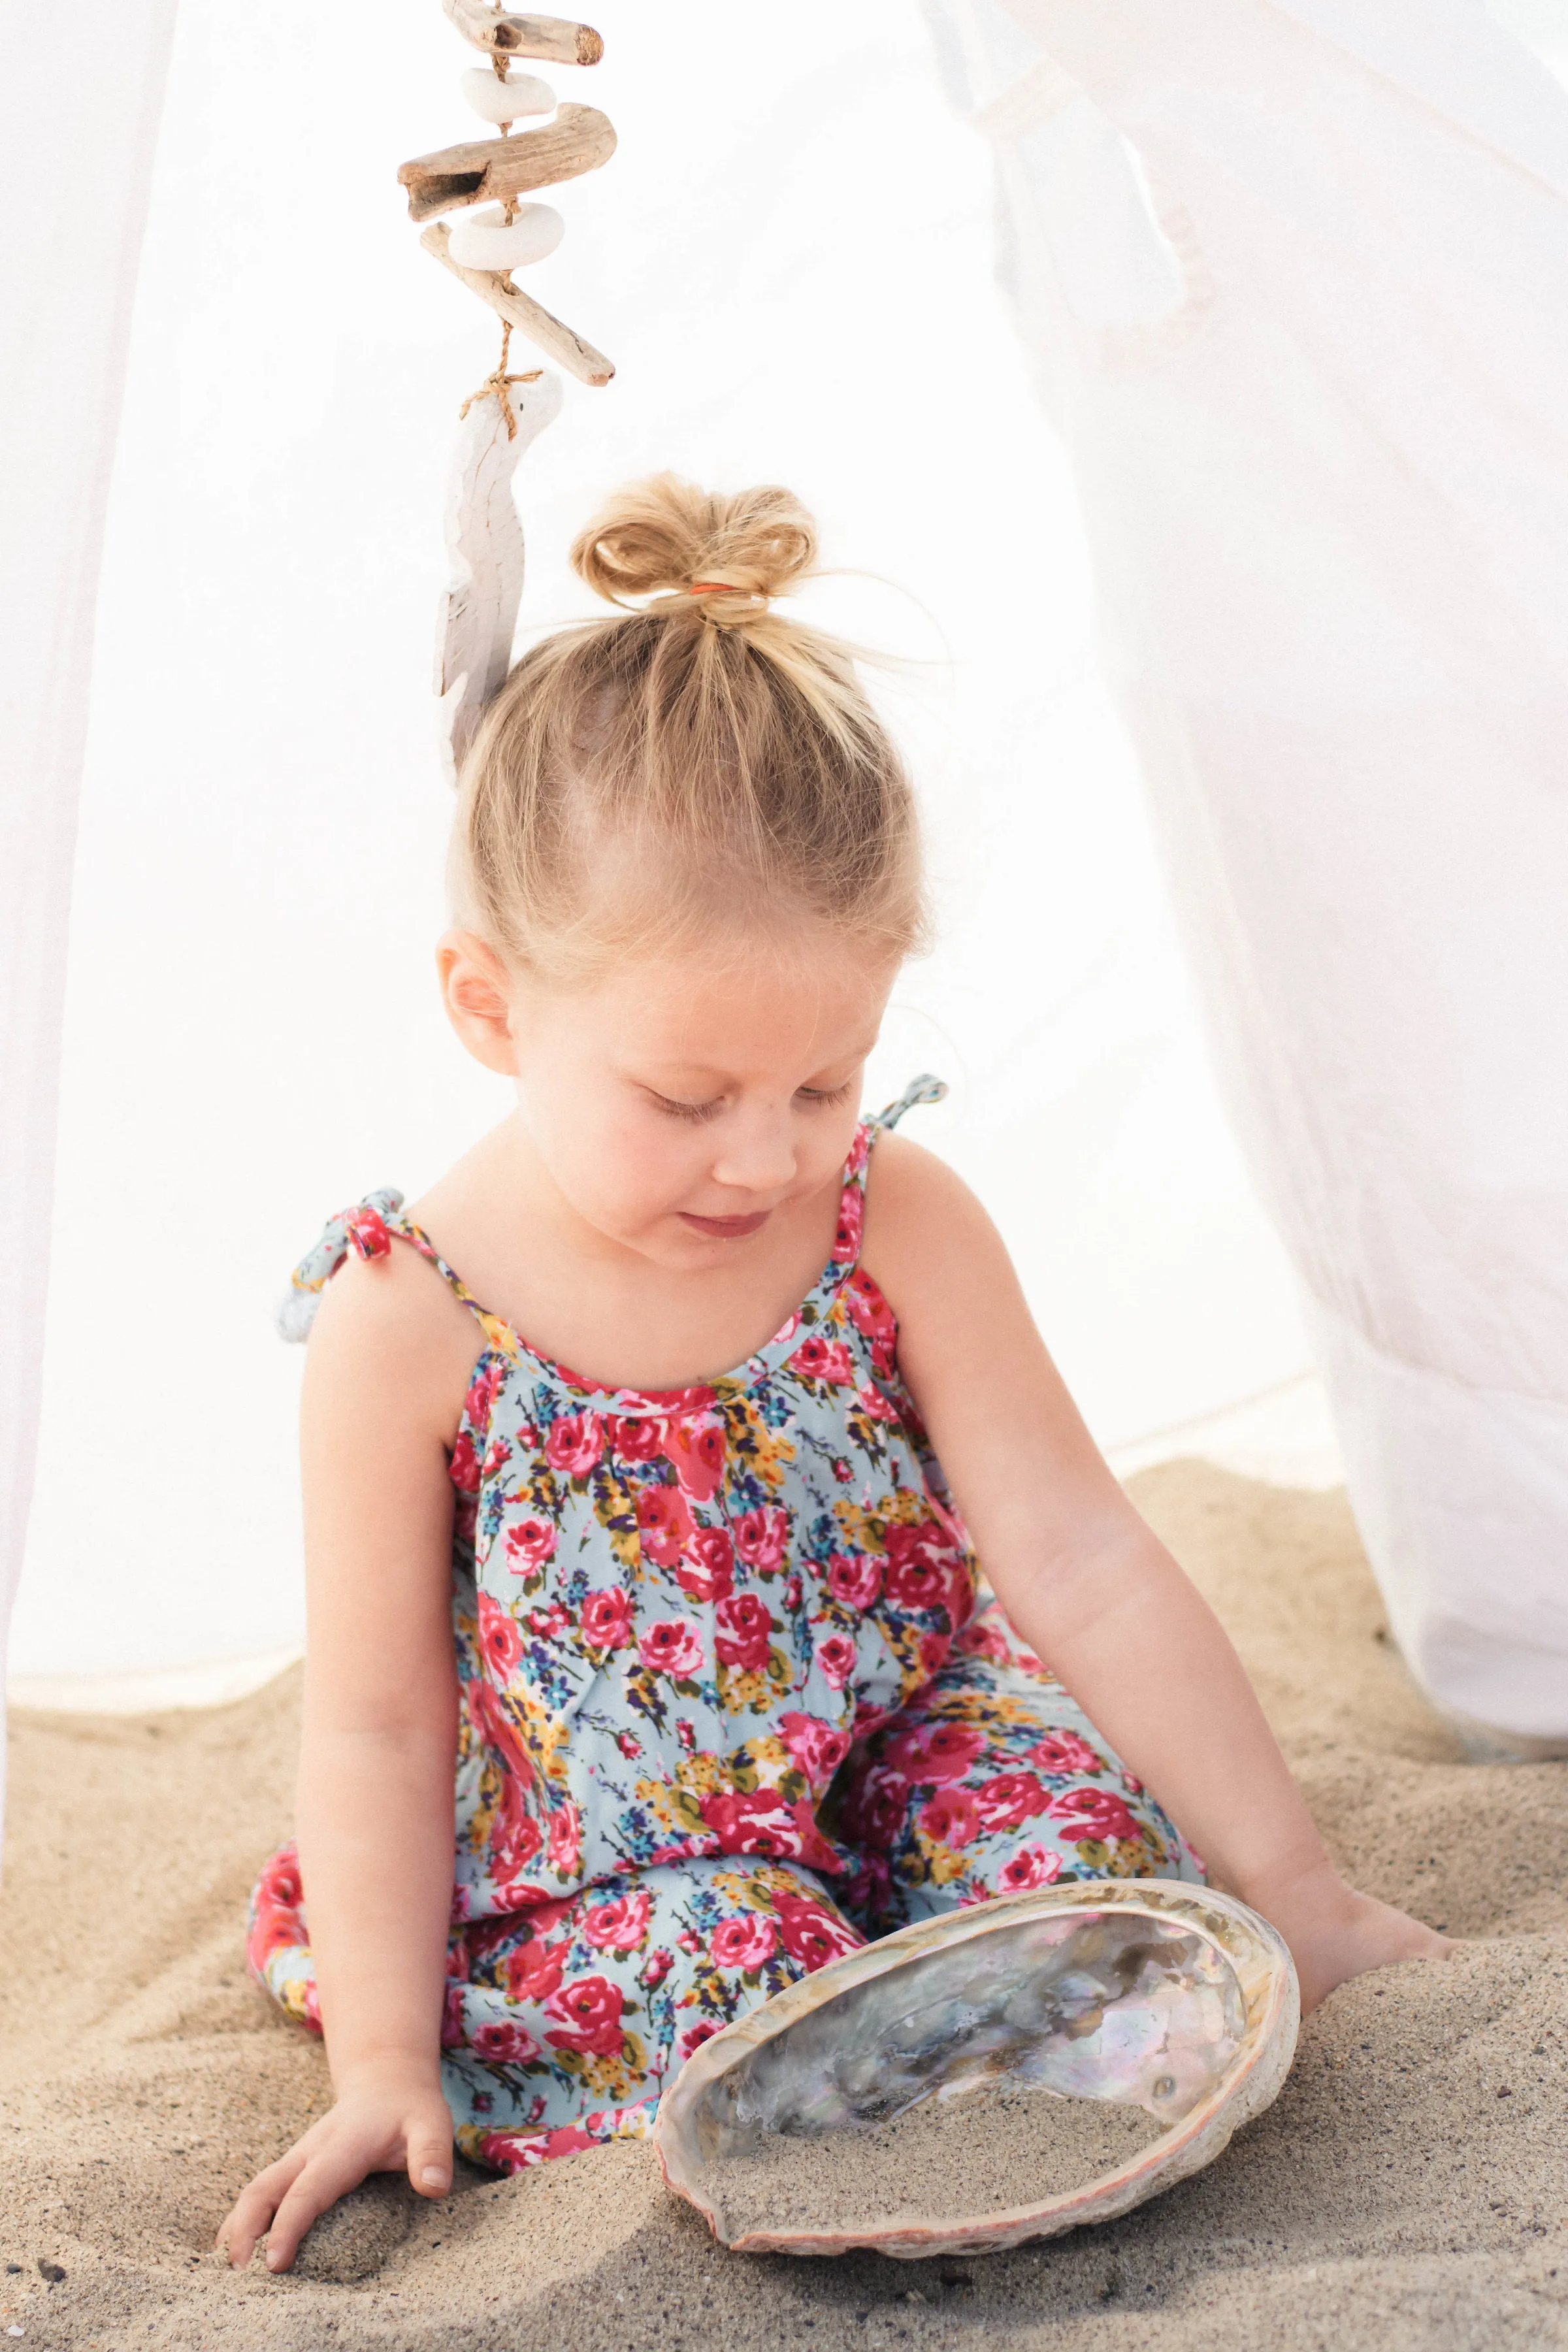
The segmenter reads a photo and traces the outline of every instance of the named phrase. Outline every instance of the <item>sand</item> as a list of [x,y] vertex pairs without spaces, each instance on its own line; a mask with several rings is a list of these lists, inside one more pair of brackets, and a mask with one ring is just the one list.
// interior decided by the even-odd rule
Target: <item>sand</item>
[[726,2238],[782,2228],[856,2231],[890,2221],[964,2222],[988,2214],[1038,2203],[1081,2187],[1126,2164],[1165,2128],[1141,2108],[1063,2096],[994,2081],[949,2099],[930,2097],[889,2122],[870,2127],[807,2136],[773,2134],[755,2149],[731,2158],[705,2179],[705,2189],[723,2212]]
[[1199,1465],[1145,1472],[1134,1491],[1231,1626],[1336,1855],[1359,1882],[1474,1941],[1448,1963],[1380,1971],[1341,1990],[1309,2022],[1284,2095],[1205,2172],[1116,2222],[988,2258],[797,2260],[727,2254],[663,2188],[648,2147],[624,2143],[503,2184],[470,2172],[437,2207],[380,2180],[336,2221],[335,2277],[232,2275],[208,2250],[216,2224],[251,2170],[279,2153],[329,2095],[319,2045],[272,2014],[240,1967],[242,1906],[256,1864],[287,1828],[298,1691],[289,1678],[222,1711],[148,1718],[16,1717],[7,1878],[0,1891],[0,2352],[18,2327],[25,2352],[1503,2352],[1568,2345],[1568,1765],[1471,1766],[1406,1682],[1341,1497],[1257,1487]]

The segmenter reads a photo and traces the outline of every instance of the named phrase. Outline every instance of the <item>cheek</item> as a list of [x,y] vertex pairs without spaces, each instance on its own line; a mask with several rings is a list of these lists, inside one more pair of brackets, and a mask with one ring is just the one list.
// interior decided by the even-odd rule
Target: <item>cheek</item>
[[838,1180],[853,1146],[860,1117],[858,1105],[852,1100],[840,1108],[810,1114],[797,1140],[797,1187],[803,1192],[812,1192]]
[[574,1207],[605,1231],[626,1234],[660,1216],[682,1202],[701,1172],[703,1148],[700,1130],[628,1108],[620,1090],[603,1096],[579,1082],[552,1095],[548,1105],[530,1102],[533,1136],[552,1178]]

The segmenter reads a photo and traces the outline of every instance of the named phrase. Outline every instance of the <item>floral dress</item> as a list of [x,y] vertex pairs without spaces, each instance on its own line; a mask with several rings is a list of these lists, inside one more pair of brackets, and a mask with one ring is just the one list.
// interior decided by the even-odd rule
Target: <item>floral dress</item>
[[[660,2091],[696,2046],[742,2011],[868,1937],[953,1906],[1072,1876],[1202,1877],[1202,1868],[1162,1811],[981,1590],[973,1554],[898,1366],[896,1318],[858,1260],[868,1162],[877,1134],[942,1087],[923,1079],[856,1134],[832,1257],[804,1303],[769,1343],[728,1376],[673,1391],[607,1391],[545,1360],[477,1302],[388,1191],[336,1217],[295,1276],[283,1328],[301,1337],[316,1297],[351,1248],[372,1258],[400,1242],[422,1254],[475,1315],[482,1338],[449,1467],[456,1496],[451,1611],[460,1688],[453,1896],[443,2033],[443,2082],[463,2153],[504,2172],[648,2127]],[[268,1863],[253,1896],[248,1962],[286,2012],[320,2029],[299,1864],[291,1845]]]

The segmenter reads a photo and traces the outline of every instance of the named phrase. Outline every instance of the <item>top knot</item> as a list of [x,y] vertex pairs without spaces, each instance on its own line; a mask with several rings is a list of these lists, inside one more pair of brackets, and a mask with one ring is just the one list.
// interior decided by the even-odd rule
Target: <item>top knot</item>
[[729,496],[710,493],[666,472],[618,490],[574,543],[570,560],[581,578],[608,601],[624,606],[646,597],[695,608],[718,624],[733,625],[754,616],[808,573],[817,556],[815,520],[791,491],[763,486]]

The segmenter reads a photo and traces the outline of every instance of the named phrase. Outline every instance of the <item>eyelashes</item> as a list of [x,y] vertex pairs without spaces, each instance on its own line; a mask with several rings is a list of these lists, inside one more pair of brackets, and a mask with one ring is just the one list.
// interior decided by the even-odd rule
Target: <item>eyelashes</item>
[[[650,1089],[652,1099],[664,1114],[687,1123],[699,1124],[711,1121],[723,1107],[724,1097],[702,1103],[690,1103],[665,1097]],[[795,1098],[812,1108],[836,1107],[848,1099],[854,1081],[847,1080],[834,1089],[800,1088]]]

